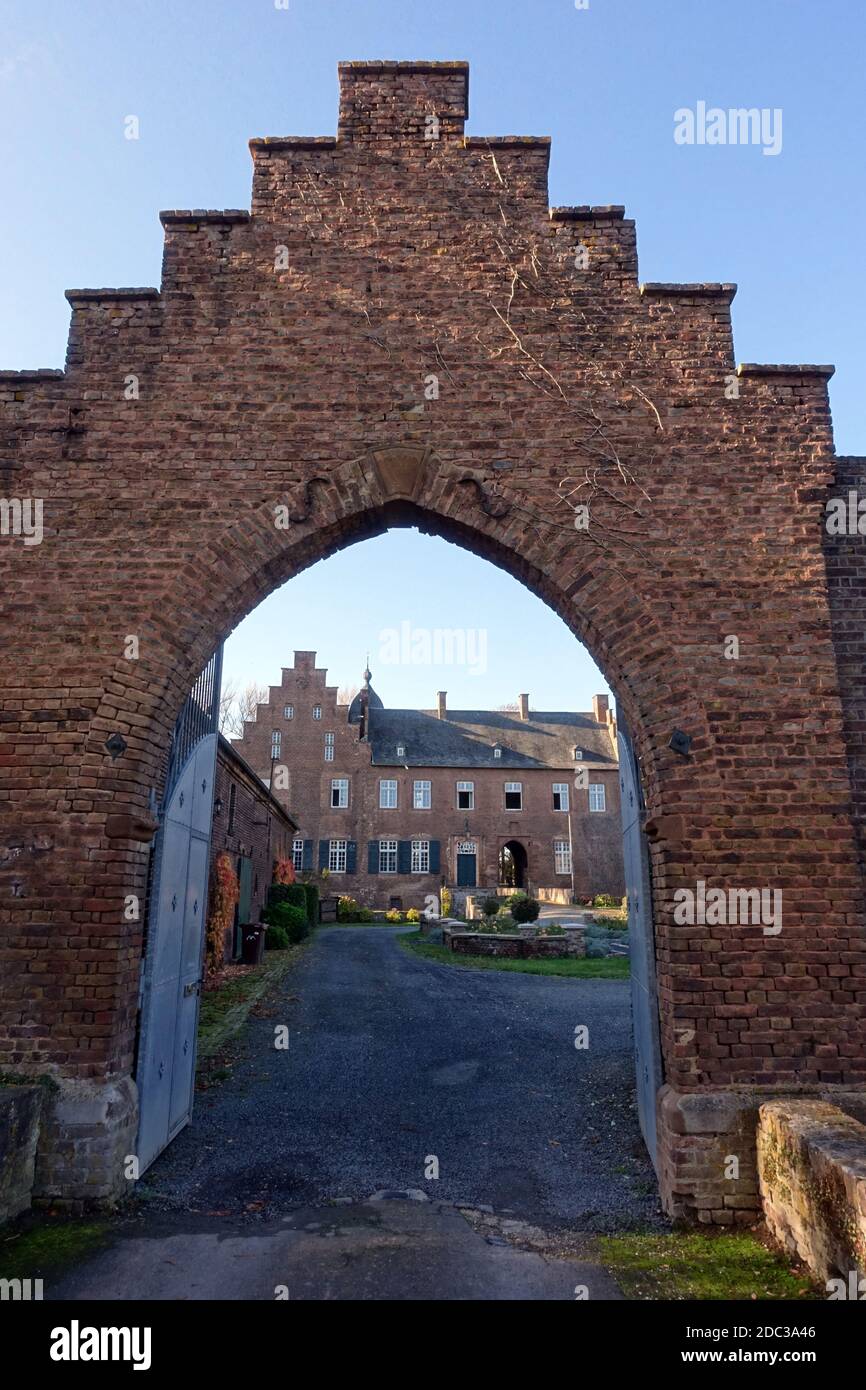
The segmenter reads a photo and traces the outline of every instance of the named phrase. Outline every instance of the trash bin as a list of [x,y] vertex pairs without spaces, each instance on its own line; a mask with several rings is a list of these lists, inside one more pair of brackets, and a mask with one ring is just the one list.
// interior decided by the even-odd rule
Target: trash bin
[[255,965],[261,963],[264,953],[266,927],[260,924],[250,923],[242,926],[242,964]]

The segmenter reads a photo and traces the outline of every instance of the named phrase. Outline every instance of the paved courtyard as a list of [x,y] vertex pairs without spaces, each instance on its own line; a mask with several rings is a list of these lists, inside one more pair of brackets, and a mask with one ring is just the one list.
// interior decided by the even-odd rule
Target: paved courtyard
[[[221,1082],[199,1095],[193,1123],[149,1170],[140,1191],[147,1201],[118,1244],[68,1280],[55,1296],[119,1297],[124,1286],[163,1297],[209,1297],[231,1269],[245,1281],[231,1297],[262,1297],[273,1282],[290,1282],[300,1297],[424,1297],[433,1263],[465,1297],[572,1297],[574,1284],[589,1281],[598,1296],[616,1296],[605,1272],[586,1264],[578,1234],[659,1223],[657,1189],[638,1129],[634,1099],[628,982],[611,980],[572,980],[450,967],[421,960],[397,945],[397,928],[324,928],[266,1005],[256,1010]],[[589,1049],[574,1049],[574,1029],[589,1026]],[[275,1030],[285,1024],[290,1032],[287,1050],[274,1048]]]

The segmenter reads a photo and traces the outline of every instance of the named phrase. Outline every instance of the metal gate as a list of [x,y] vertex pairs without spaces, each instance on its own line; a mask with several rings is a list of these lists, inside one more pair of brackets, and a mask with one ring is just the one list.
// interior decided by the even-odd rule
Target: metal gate
[[649,860],[644,830],[645,808],[642,794],[639,767],[629,733],[623,722],[618,718],[618,734],[625,876],[627,894],[631,969],[632,1012],[638,1108],[641,1131],[654,1165],[658,1170],[656,1132],[656,1097],[663,1080],[659,1037],[657,987]]
[[195,683],[175,726],[158,832],[156,837],[146,923],[146,946],[142,973],[137,1080],[139,1095],[139,1126],[137,1154],[141,1174],[192,1118],[198,1015],[206,915],[222,653],[220,648]]

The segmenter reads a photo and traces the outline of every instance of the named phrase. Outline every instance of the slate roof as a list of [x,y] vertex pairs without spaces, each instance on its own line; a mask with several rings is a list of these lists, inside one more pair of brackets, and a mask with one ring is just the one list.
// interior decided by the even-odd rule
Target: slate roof
[[[356,723],[360,722],[361,714],[361,699],[362,693],[360,690],[354,697],[348,709],[347,720],[350,723]],[[382,700],[370,685],[368,688],[368,709],[372,710],[384,708]]]
[[[371,711],[368,730],[374,766],[533,768],[566,769],[575,767],[574,748],[579,747],[585,755],[579,765],[600,769],[618,766],[608,727],[598,724],[592,714],[569,712],[530,712],[528,721],[522,721],[516,712],[449,710],[442,720],[435,711],[375,708]],[[500,759],[494,756],[494,745],[498,743],[503,750]],[[397,744],[405,745],[405,756],[397,757]]]

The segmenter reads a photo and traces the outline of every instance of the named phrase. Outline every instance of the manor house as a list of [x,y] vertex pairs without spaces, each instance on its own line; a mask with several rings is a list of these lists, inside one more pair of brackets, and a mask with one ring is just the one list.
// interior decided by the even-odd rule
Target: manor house
[[296,656],[235,746],[300,824],[292,843],[297,871],[327,870],[334,888],[372,907],[420,907],[444,885],[463,891],[511,886],[527,888],[549,900],[565,902],[601,893],[623,894],[619,783],[615,719],[606,695],[593,696],[591,713],[532,711],[528,694],[519,694],[514,710],[449,710],[442,691],[433,710],[387,709],[365,670],[362,688],[349,703],[338,703],[338,688],[327,684],[327,670],[316,668],[314,651]]

